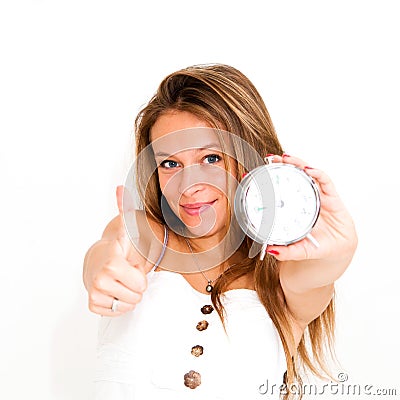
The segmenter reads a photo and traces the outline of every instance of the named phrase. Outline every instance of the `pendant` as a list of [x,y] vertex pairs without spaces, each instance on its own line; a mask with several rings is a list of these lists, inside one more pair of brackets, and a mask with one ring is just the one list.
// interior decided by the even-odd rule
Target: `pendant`
[[206,287],[206,291],[209,293],[211,293],[213,289],[213,286],[211,285],[211,281],[208,281],[208,285]]

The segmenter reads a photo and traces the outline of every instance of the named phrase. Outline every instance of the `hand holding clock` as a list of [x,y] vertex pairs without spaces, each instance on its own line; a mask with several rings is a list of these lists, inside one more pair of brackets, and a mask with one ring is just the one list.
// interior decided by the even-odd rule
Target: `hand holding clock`
[[351,260],[357,245],[357,236],[353,221],[336,191],[334,185],[326,173],[318,169],[311,168],[302,160],[298,158],[283,154],[283,156],[274,156],[273,162],[285,163],[293,165],[303,170],[315,181],[318,186],[320,194],[320,212],[319,217],[311,232],[313,236],[319,244],[317,248],[311,241],[306,238],[287,246],[268,245],[267,253],[271,254],[281,261],[322,260],[325,262],[330,261]]

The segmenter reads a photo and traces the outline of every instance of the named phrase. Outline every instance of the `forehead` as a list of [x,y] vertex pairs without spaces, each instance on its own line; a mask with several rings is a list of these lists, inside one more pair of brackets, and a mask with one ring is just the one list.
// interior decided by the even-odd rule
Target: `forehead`
[[221,131],[211,128],[207,123],[191,113],[185,112],[169,112],[159,117],[151,130],[151,143],[155,156],[166,156],[188,150],[208,148],[222,151],[226,141],[222,136]]
[[182,152],[203,149],[211,149],[223,152],[226,152],[221,145],[217,134],[211,128],[203,128],[190,128],[168,133],[157,139],[152,142],[152,146],[155,157],[167,157],[174,154]]
[[170,111],[161,115],[156,121],[151,129],[150,136],[151,143],[170,133],[181,130],[199,127],[211,128],[209,124],[191,113],[183,111]]

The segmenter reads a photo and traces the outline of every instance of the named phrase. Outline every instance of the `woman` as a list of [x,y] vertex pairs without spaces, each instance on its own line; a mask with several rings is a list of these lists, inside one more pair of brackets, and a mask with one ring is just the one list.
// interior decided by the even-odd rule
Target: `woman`
[[[349,265],[358,242],[353,223],[325,172],[308,167],[301,159],[284,154],[263,101],[253,85],[242,73],[226,65],[193,66],[171,74],[162,81],[156,94],[136,118],[136,169],[139,194],[144,206],[144,212],[128,210],[122,208],[123,188],[116,189],[120,214],[107,227],[101,240],[89,249],[84,261],[84,281],[89,294],[89,309],[101,315],[98,354],[99,365],[96,376],[96,399],[199,398],[206,399],[263,398],[263,393],[278,397],[278,385],[284,381],[289,384],[300,382],[299,368],[304,365],[316,374],[330,374],[325,365],[324,344],[332,345],[334,325],[334,283]],[[274,161],[292,164],[301,168],[317,182],[321,193],[321,212],[312,234],[321,246],[317,247],[306,239],[288,246],[268,246],[264,259],[248,257],[253,240],[242,236],[240,243],[231,244],[238,234],[229,230],[234,224],[231,202],[235,185],[253,165],[243,148],[243,140],[261,157],[274,154]],[[133,218],[140,231],[140,241],[131,241],[125,228]],[[311,338],[311,355],[307,352],[306,337]],[[292,393],[283,391],[287,398]]]

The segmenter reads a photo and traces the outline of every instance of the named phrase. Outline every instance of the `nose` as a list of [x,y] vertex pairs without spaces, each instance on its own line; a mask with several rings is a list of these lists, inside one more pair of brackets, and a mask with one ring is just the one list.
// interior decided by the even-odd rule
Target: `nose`
[[204,189],[206,182],[202,181],[199,173],[196,173],[197,169],[192,167],[186,167],[181,170],[178,177],[179,181],[178,186],[178,191],[180,195],[184,195],[191,198],[195,193]]

